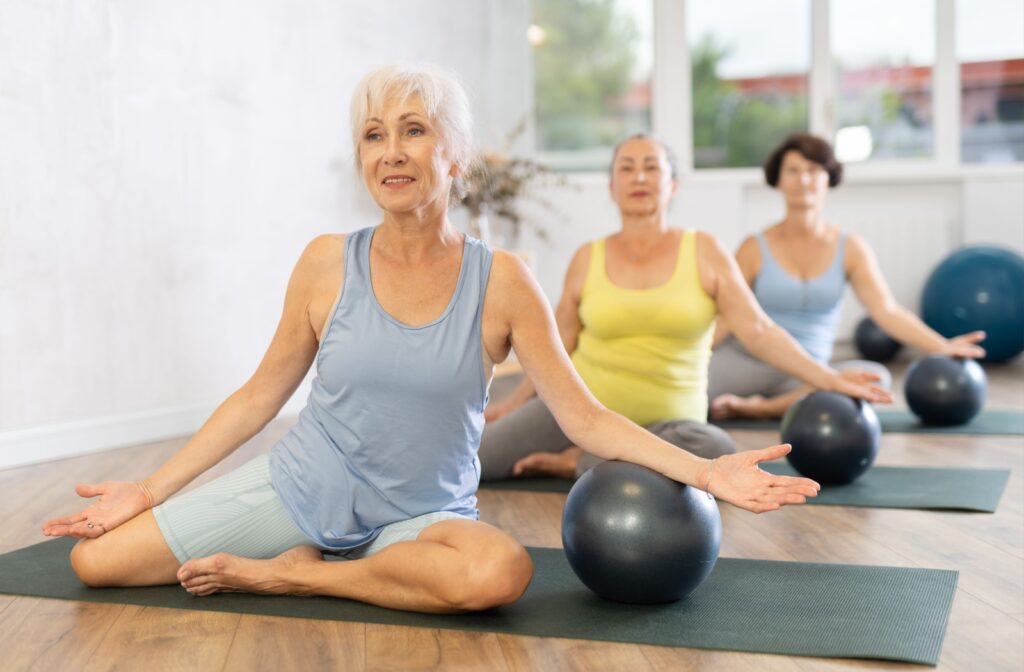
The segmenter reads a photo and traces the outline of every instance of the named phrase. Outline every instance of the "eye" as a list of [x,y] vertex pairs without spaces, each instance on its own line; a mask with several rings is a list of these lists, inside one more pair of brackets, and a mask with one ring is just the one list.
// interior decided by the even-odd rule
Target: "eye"
[[381,139],[381,135],[377,130],[367,132],[364,139],[371,142],[375,142]]
[[633,168],[632,165],[624,164],[619,166],[619,171],[622,172],[631,172]]
[[419,127],[414,126],[409,128],[408,134],[414,136],[420,136],[424,135],[425,131]]

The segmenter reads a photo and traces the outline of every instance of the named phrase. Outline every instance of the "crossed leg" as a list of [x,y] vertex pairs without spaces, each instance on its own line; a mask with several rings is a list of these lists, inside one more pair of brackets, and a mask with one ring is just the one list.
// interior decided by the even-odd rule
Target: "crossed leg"
[[344,561],[324,561],[318,550],[310,546],[297,547],[269,560],[253,560],[221,552],[180,565],[164,540],[150,511],[98,538],[81,542],[72,552],[72,566],[82,581],[92,587],[160,585],[179,582],[194,595],[208,595],[219,591],[252,592],[270,594],[321,595],[352,599],[390,608],[439,613],[452,613],[487,609],[516,601],[532,579],[532,563],[524,548],[510,535],[482,522],[469,520],[443,520],[424,529],[414,541],[396,543],[367,558]]

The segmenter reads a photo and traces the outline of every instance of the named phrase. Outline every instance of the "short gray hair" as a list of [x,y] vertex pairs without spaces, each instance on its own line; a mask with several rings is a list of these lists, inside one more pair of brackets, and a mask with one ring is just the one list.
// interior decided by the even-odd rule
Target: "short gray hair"
[[622,140],[614,146],[611,163],[609,167],[610,174],[614,173],[614,162],[622,146],[627,142],[637,139],[648,140],[660,147],[664,153],[667,161],[670,167],[670,177],[675,180],[678,176],[678,161],[674,152],[666,143],[650,134],[646,133],[637,133]]
[[[468,97],[464,88],[453,73],[434,65],[386,66],[369,72],[358,84],[353,94],[351,104],[351,128],[356,167],[360,169],[359,146],[367,119],[380,109],[386,97],[394,94],[403,102],[413,95],[419,97],[431,122],[437,125],[448,156],[459,169],[460,175],[464,174],[474,158],[472,119]],[[462,187],[458,178],[452,191],[458,193]]]

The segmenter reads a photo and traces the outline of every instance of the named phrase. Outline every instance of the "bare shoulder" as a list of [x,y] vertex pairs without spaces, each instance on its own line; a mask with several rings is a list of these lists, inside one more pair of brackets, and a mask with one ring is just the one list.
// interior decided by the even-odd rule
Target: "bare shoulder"
[[844,262],[847,268],[851,270],[865,261],[873,257],[873,252],[870,246],[859,234],[851,232],[847,234]]
[[343,257],[344,245],[347,235],[345,234],[321,234],[309,242],[303,252],[302,259],[315,263]]
[[593,242],[587,242],[575,251],[569,264],[567,271],[567,280],[570,278],[581,278],[585,275],[590,263]]
[[318,236],[309,242],[303,251],[295,267],[295,273],[314,277],[326,272],[336,271],[343,265],[345,234],[324,234]]
[[530,271],[524,260],[516,254],[502,250],[494,250],[493,252],[490,276],[492,282],[504,287],[513,286],[517,283],[525,281],[531,277]]
[[696,231],[696,243],[697,253],[700,258],[709,260],[717,264],[723,260],[731,256],[722,242],[715,236],[705,231]]

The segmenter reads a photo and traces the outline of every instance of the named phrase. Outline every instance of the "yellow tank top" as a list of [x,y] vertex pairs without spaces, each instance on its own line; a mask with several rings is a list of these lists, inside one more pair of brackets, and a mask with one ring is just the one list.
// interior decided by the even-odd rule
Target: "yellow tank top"
[[579,311],[582,327],[572,360],[578,372],[596,398],[607,407],[642,425],[669,419],[686,419],[704,422],[707,416],[707,375],[716,310],[715,302],[704,292],[699,279],[696,254],[696,231],[687,229],[682,236],[676,266],[670,279],[662,285],[646,289],[627,289],[614,285],[607,276],[604,238],[591,243],[589,268],[582,290]]

